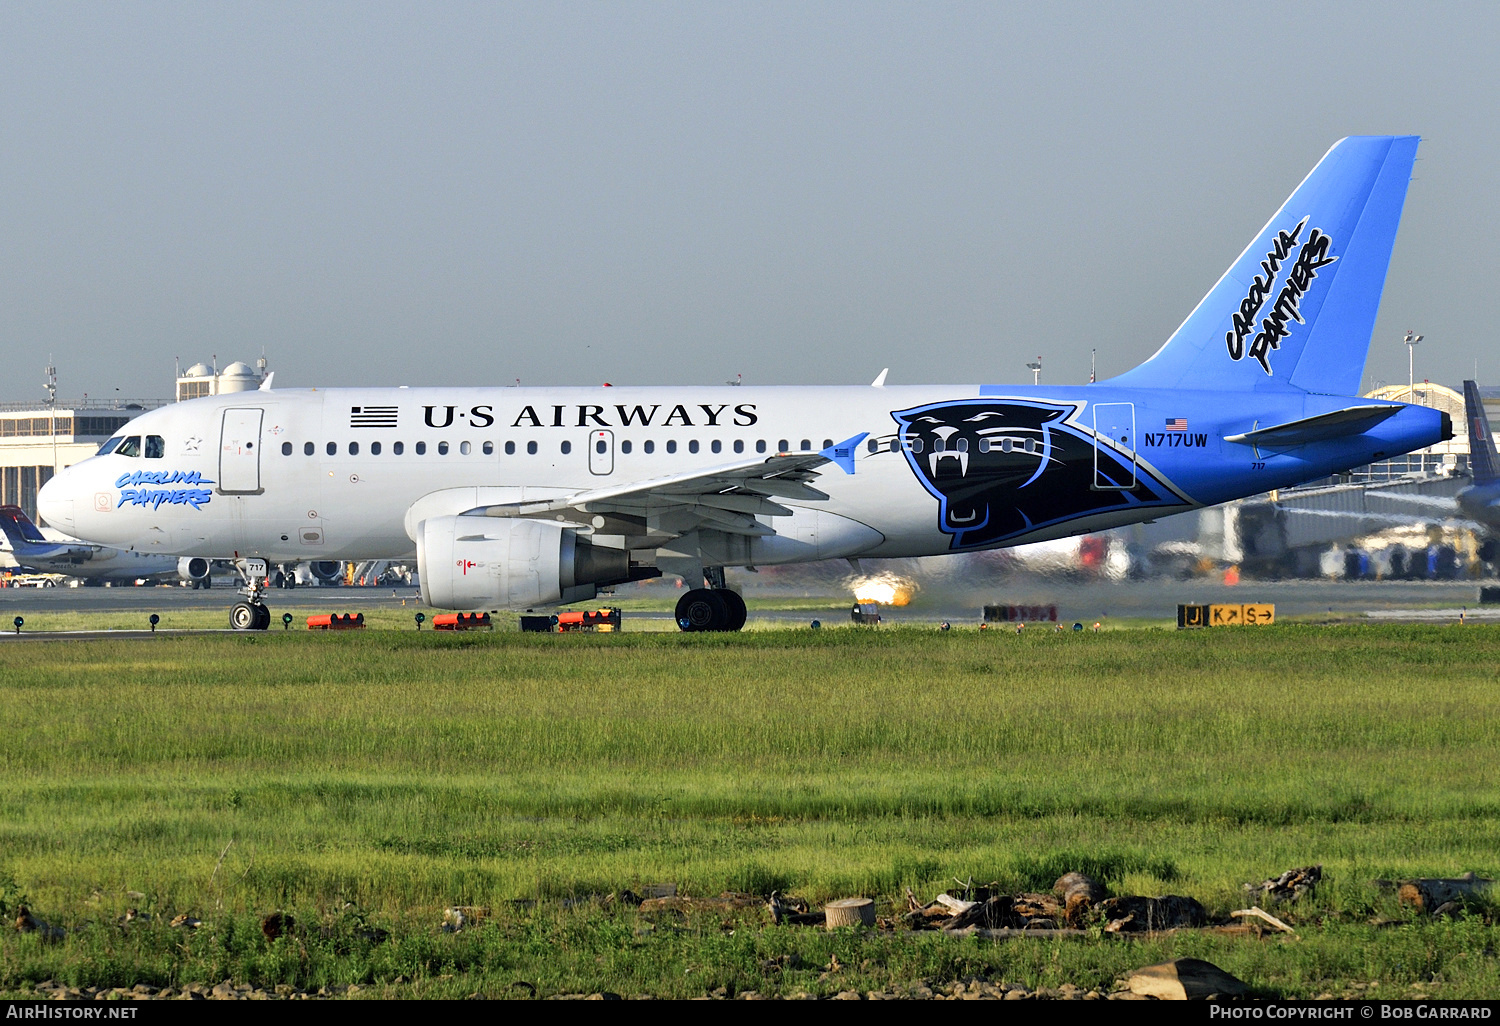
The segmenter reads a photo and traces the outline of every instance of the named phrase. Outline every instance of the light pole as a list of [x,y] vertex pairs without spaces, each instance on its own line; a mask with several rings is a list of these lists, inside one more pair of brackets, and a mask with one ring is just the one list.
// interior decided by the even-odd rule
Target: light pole
[[1025,365],[1032,371],[1034,378],[1034,386],[1039,384],[1039,377],[1041,366],[1041,357],[1038,355],[1036,362],[1029,362]]
[[51,437],[54,460],[53,465],[53,472],[55,476],[58,469],[57,439],[55,411],[55,400],[57,388],[57,378],[55,365],[51,364],[51,358],[49,354],[49,364],[45,367],[46,380],[43,386],[48,394],[49,422],[49,433]]
[[1414,403],[1414,350],[1416,345],[1422,341],[1423,336],[1408,330],[1404,339],[1404,344],[1409,348],[1409,384],[1408,403]]

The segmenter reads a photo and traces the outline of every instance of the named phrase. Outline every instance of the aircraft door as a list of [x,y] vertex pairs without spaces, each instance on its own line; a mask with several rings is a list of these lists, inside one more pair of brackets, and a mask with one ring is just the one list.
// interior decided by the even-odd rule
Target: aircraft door
[[224,411],[222,419],[218,489],[221,494],[257,494],[263,491],[260,481],[260,439],[263,409],[229,409]]
[[1094,477],[1092,485],[1093,490],[1130,490],[1136,486],[1136,458],[1134,412],[1133,403],[1105,403],[1092,405],[1094,437]]
[[593,475],[610,475],[614,468],[614,440],[612,431],[604,430],[593,430],[589,437],[589,469]]

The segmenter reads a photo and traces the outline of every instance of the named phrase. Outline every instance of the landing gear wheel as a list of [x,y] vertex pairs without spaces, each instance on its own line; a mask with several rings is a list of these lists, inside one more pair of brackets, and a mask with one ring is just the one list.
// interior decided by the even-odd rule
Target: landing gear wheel
[[232,629],[239,631],[262,630],[268,629],[271,619],[270,611],[266,606],[257,602],[241,601],[235,603],[230,609],[230,625]]
[[729,612],[719,592],[707,589],[693,589],[684,594],[679,600],[676,607],[676,617],[679,627],[686,632],[725,630],[729,619]]
[[231,628],[238,631],[245,631],[257,629],[258,616],[256,605],[246,601],[237,602],[231,607],[229,619]]
[[738,593],[728,590],[720,590],[714,592],[724,604],[728,615],[726,623],[723,629],[727,631],[738,631],[743,628],[747,618],[747,610],[744,600]]

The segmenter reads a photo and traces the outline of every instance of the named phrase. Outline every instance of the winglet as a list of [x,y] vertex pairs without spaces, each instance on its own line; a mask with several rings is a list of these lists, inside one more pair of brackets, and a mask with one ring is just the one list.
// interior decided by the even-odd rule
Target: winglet
[[271,370],[260,385],[258,390],[265,391],[271,391],[275,372]]
[[855,471],[854,465],[855,453],[859,444],[868,436],[869,432],[863,432],[846,440],[821,450],[820,455],[839,466],[846,474],[853,475]]
[[885,383],[889,368],[885,368],[880,373],[875,380],[871,383],[872,387],[879,388],[885,387]]

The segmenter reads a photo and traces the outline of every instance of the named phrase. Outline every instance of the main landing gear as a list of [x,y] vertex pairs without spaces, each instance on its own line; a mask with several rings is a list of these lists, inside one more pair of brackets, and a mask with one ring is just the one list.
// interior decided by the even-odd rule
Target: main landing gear
[[676,619],[681,630],[689,632],[704,631],[740,631],[746,622],[747,611],[743,598],[737,593],[728,589],[725,585],[722,567],[706,568],[705,576],[712,587],[691,589],[679,599],[676,608]]
[[270,626],[271,618],[270,610],[261,600],[261,592],[270,585],[267,579],[268,566],[266,560],[237,558],[233,562],[234,568],[244,582],[238,593],[245,597],[231,607],[229,618],[231,628],[237,631],[265,630]]

